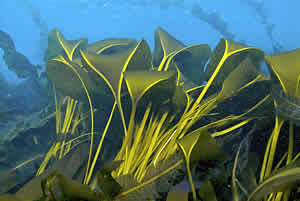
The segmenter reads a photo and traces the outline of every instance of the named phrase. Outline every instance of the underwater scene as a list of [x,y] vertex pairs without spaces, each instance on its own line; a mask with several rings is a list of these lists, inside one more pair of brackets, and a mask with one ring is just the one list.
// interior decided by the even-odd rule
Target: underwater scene
[[293,201],[300,200],[300,36],[299,16],[300,1],[242,0],[81,0],[0,0],[0,201]]

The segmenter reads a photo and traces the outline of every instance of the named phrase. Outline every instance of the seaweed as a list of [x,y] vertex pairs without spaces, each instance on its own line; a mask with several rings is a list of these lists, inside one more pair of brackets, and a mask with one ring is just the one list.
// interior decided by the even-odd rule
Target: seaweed
[[[49,78],[53,83],[54,94],[56,102],[56,137],[35,177],[17,192],[12,200],[82,200],[90,201],[111,200],[148,200],[159,199],[162,193],[168,193],[166,200],[220,200],[220,195],[216,188],[215,178],[225,184],[225,189],[229,183],[233,194],[229,197],[224,190],[221,199],[232,200],[291,199],[296,196],[293,190],[298,188],[299,180],[299,153],[293,154],[294,123],[298,120],[282,117],[289,115],[278,109],[278,105],[286,103],[284,98],[272,95],[271,86],[278,85],[285,96],[298,99],[299,71],[294,65],[299,58],[298,50],[274,55],[266,55],[259,48],[247,46],[228,39],[221,39],[211,54],[209,46],[205,44],[186,46],[159,27],[155,34],[155,49],[153,55],[146,41],[142,40],[137,43],[129,39],[108,39],[89,45],[86,40],[66,40],[56,28],[52,33],[55,56],[47,61],[47,71]],[[249,144],[262,120],[271,118],[275,120],[274,128],[268,140],[264,157],[259,174],[253,168],[249,152]],[[122,127],[118,133],[122,143],[113,160],[104,164],[103,150],[104,140],[110,133],[110,129],[114,124],[113,117],[119,115],[115,118]],[[100,106],[101,99],[111,98],[112,102],[105,126],[97,142],[94,127],[96,120],[94,114]],[[288,150],[279,162],[274,160],[279,135],[286,119],[289,125],[289,139]],[[218,139],[239,134],[242,140],[237,146],[235,155],[229,155],[224,153]],[[223,107],[234,101],[240,101],[244,99],[252,99],[240,105],[238,111],[223,110]],[[258,69],[265,60],[271,72],[271,78],[265,75]],[[86,122],[90,120],[90,133],[83,133],[80,127],[86,127]],[[192,68],[199,65],[197,77],[185,68]],[[182,169],[186,178],[175,182],[174,177],[181,177]],[[80,152],[84,153],[84,157],[79,159],[75,156]],[[242,131],[247,127],[253,128],[247,133]],[[59,164],[63,166],[51,167],[52,163]],[[184,186],[186,179],[190,187]],[[30,193],[28,188],[36,190]],[[254,185],[245,186],[249,182]]]

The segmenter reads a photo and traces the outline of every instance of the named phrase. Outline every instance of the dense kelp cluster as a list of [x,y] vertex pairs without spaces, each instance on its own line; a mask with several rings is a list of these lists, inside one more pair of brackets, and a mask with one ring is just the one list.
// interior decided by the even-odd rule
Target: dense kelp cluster
[[[137,41],[133,39],[121,38],[112,38],[89,44],[87,39],[73,40],[66,40],[56,28],[49,33],[49,48],[45,56],[47,61],[46,70],[49,78],[52,82],[56,108],[56,139],[45,156],[35,176],[15,193],[2,195],[0,200],[22,201],[45,200],[81,200],[90,201],[113,200],[182,200],[289,200],[297,197],[300,170],[298,158],[300,154],[294,152],[294,131],[298,121],[299,75],[299,49],[275,55],[265,55],[262,50],[222,38],[213,51],[207,44],[186,46],[161,28],[157,28],[155,35],[155,47],[153,53],[145,40]],[[259,129],[264,127],[267,121],[274,121],[275,125],[267,143],[262,163],[252,162],[258,159],[249,152],[249,143]],[[275,157],[280,131],[285,121],[289,127],[288,149],[278,161]],[[106,102],[110,102],[110,109],[101,132],[95,130],[96,125],[104,122],[97,122],[97,114]],[[110,157],[104,156],[113,149],[103,149],[105,139],[112,136],[113,131],[116,142],[120,138],[122,142],[116,153],[110,153]],[[15,170],[36,159],[33,158],[2,175],[1,179],[10,184],[7,193],[14,184],[13,177]],[[236,136],[240,137],[233,151],[228,152],[225,148],[230,140]],[[259,70],[260,66],[265,60],[271,73],[271,78]],[[118,130],[111,130],[117,125],[121,125]],[[233,103],[237,107],[227,107]],[[232,193],[228,194],[228,185]]]

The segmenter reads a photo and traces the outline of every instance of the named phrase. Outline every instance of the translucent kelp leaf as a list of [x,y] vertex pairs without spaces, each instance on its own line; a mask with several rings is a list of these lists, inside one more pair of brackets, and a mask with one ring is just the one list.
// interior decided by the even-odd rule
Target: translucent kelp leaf
[[224,81],[222,85],[222,88],[218,96],[219,101],[221,101],[228,98],[232,96],[240,90],[241,90],[243,86],[247,86],[245,85],[251,82],[250,81],[255,79],[259,74],[259,73],[249,58],[246,58],[238,64],[236,68],[231,71]]
[[193,161],[220,161],[224,159],[224,154],[219,146],[216,142],[207,131],[203,132],[196,131],[186,135],[182,138],[177,140],[177,143],[184,157],[188,175],[193,195],[193,199],[196,200],[196,192],[193,180],[192,179],[190,164]]
[[84,39],[78,40],[65,40],[62,34],[56,29],[56,35],[58,40],[66,55],[69,61],[71,61],[73,60],[73,56],[75,52],[75,51],[84,40],[86,45],[88,44],[87,39],[83,40]]
[[46,62],[50,59],[54,58],[60,55],[66,56],[66,59],[70,61],[74,59],[73,57],[74,55],[79,56],[78,52],[74,50],[78,48],[83,50],[87,48],[88,41],[87,39],[73,40],[65,40],[62,34],[56,28],[52,30],[51,30],[48,35],[48,47],[46,52],[44,56],[44,61],[46,61]]
[[223,82],[227,77],[244,59],[249,58],[252,64],[257,69],[263,60],[264,56],[264,52],[258,48],[250,47],[234,42],[234,41],[222,39],[218,44],[214,50],[210,61],[207,66],[205,71],[206,75],[206,79],[208,80],[208,84],[213,83],[211,84],[220,89],[223,83]]
[[225,159],[224,158],[224,154],[220,147],[217,143],[215,139],[211,137],[209,133],[205,132],[202,132],[196,131],[186,135],[182,138],[177,140],[177,142],[183,153],[187,161],[206,161],[211,160],[216,161]]
[[172,54],[166,63],[164,70],[174,70],[170,64],[175,63],[178,69],[184,76],[186,81],[188,80],[193,82],[198,85],[202,83],[205,79],[205,75],[204,70],[206,64],[210,56],[211,52],[211,51],[210,47],[206,44],[200,44],[198,45],[192,45],[181,49]]
[[176,110],[179,111],[183,109],[185,109],[186,111],[188,104],[189,106],[189,99],[188,95],[183,88],[184,87],[178,86],[180,87],[176,87],[175,92],[172,98],[172,101],[175,106],[176,106]]
[[[169,85],[165,85],[165,89],[173,94],[175,88],[176,74],[173,72],[164,72],[154,71],[150,72],[146,71],[129,71],[124,74],[125,79],[128,89],[133,105],[135,105],[136,106],[138,102],[145,94],[156,86],[159,85],[165,81],[168,81]],[[159,89],[160,93],[163,91]],[[156,98],[158,98],[157,95]],[[162,93],[161,96],[163,95]]]
[[141,40],[137,45],[131,54],[128,58],[123,68],[123,72],[126,70],[130,71],[141,70],[152,70],[152,56],[150,47],[146,41],[147,40]]
[[107,55],[97,55],[96,53],[92,53],[86,52],[81,51],[81,55],[82,61],[84,65],[89,67],[93,72],[94,74],[98,74],[99,79],[103,79],[105,82],[109,87],[112,93],[116,100],[118,100],[119,93],[119,89],[121,85],[122,81],[122,74],[124,70],[125,72],[124,66],[128,58],[131,54],[132,53],[132,49],[126,50],[128,51],[117,53],[119,54]]
[[198,192],[200,197],[202,201],[217,201],[217,199],[215,191],[213,186],[209,179],[207,179],[201,186]]
[[181,42],[177,40],[172,36],[160,27],[156,29],[155,36],[155,46],[153,56],[153,63],[154,67],[159,67],[159,70],[162,70],[165,63],[168,57],[172,54],[181,49],[185,47],[185,45]]
[[75,99],[86,100],[86,96],[84,88],[81,81],[75,71],[77,71],[81,78],[87,88],[88,92],[92,94],[96,94],[96,92],[101,92],[101,89],[105,88],[104,83],[101,84],[100,79],[92,76],[93,73],[87,71],[79,61],[73,62],[68,62],[64,57],[60,56],[59,57],[49,60],[46,65],[46,70],[48,74],[50,80],[54,82],[56,87],[66,96],[69,96]]
[[291,97],[294,96],[298,98],[300,97],[299,83],[300,69],[300,49],[296,49],[291,51],[273,55],[269,55],[265,56],[266,62],[269,69],[271,73],[271,78],[276,82],[274,83],[280,84],[281,88],[283,89],[284,93]]

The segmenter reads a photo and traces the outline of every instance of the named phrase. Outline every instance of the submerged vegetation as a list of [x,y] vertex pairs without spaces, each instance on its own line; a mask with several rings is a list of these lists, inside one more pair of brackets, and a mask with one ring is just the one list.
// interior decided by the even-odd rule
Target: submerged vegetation
[[[134,39],[120,38],[107,39],[89,44],[88,39],[66,40],[56,28],[49,33],[49,45],[45,57],[47,74],[53,85],[53,95],[55,100],[56,118],[56,137],[34,176],[12,194],[11,189],[17,185],[16,170],[36,160],[39,156],[33,158],[6,172],[1,174],[0,181],[7,184],[5,194],[0,197],[0,201],[59,201],[74,200],[89,201],[116,200],[132,201],[161,200],[175,201],[200,200],[206,201],[217,200],[294,200],[299,197],[299,153],[295,151],[295,132],[299,116],[299,78],[300,74],[299,49],[274,55],[265,55],[262,50],[222,38],[213,51],[205,44],[186,46],[161,28],[155,31],[155,46],[153,54],[145,39],[138,42]],[[273,130],[268,139],[264,156],[260,158],[252,154],[249,147],[257,132],[265,127],[268,122],[275,122]],[[288,125],[288,146],[286,151],[276,149],[281,131],[284,125]],[[265,74],[259,70],[264,61],[268,66],[271,76]],[[105,143],[109,138],[116,142],[116,147]],[[110,106],[108,113],[102,109]],[[239,137],[236,143],[231,142]]]

